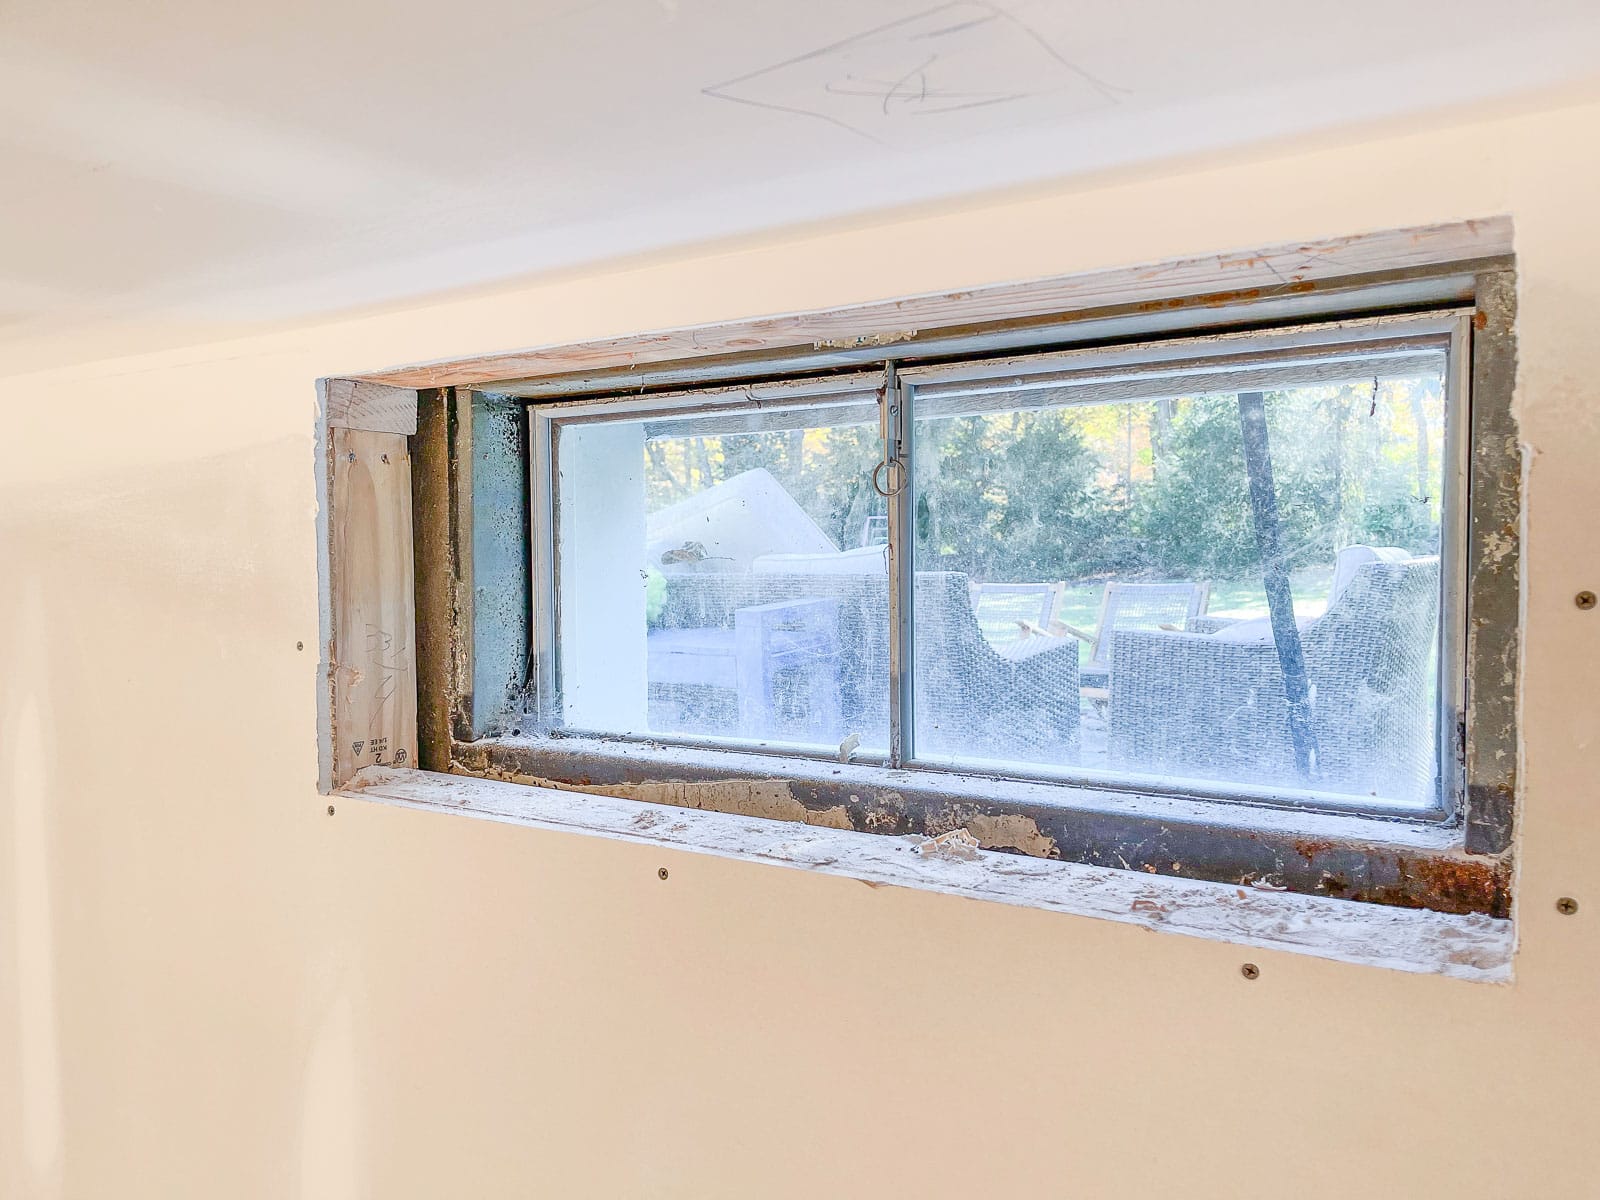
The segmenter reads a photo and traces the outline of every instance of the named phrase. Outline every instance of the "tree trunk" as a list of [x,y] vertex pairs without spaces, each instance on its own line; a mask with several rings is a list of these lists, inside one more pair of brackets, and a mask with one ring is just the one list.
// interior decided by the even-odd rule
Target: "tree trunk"
[[669,484],[669,495],[672,500],[681,499],[686,493],[685,487],[673,472],[668,464],[661,445],[658,441],[646,440],[645,446],[652,468]]
[[1244,457],[1249,481],[1252,519],[1261,561],[1273,636],[1283,676],[1289,730],[1298,772],[1303,782],[1310,782],[1315,775],[1317,753],[1304,655],[1294,614],[1292,592],[1281,549],[1281,533],[1263,395],[1260,391],[1238,394]]
[[1417,499],[1425,504],[1430,501],[1430,449],[1426,415],[1421,391],[1414,383],[1409,388],[1411,409],[1416,429],[1415,466]]
[[1171,445],[1171,434],[1174,406],[1174,401],[1169,398],[1156,401],[1152,419],[1151,434],[1153,475],[1159,479],[1166,465],[1166,461]]
[[1346,429],[1349,420],[1351,401],[1348,386],[1341,388],[1333,402],[1334,424],[1332,443],[1332,519],[1330,523],[1332,538],[1328,548],[1330,555],[1337,553],[1349,540],[1345,509],[1345,483],[1344,470]]

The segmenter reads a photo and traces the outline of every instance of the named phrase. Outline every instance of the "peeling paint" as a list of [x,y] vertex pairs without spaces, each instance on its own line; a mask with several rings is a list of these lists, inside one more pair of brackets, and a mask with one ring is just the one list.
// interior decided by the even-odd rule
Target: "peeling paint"
[[958,828],[924,840],[918,845],[918,852],[925,858],[938,857],[973,860],[977,859],[980,846],[978,841],[966,828]]
[[[839,830],[854,830],[848,807],[840,803],[821,810],[808,809],[794,794],[789,783],[779,780],[732,780],[708,782],[664,781],[601,784],[529,776],[511,772],[495,771],[487,774],[503,781],[690,809],[764,818]],[[633,821],[637,829],[652,829],[662,818],[648,809]]]
[[842,830],[850,830],[854,829],[848,810],[844,805],[838,805],[821,811],[809,811],[805,819],[811,825]]
[[979,814],[969,819],[967,826],[985,849],[1013,849],[1036,857],[1051,858],[1061,857],[1056,841],[1041,832],[1036,821],[1017,814],[997,816]]

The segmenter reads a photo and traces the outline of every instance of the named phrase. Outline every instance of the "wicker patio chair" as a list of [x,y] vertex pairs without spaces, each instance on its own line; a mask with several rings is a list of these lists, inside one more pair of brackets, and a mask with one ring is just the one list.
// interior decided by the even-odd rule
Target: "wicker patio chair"
[[980,583],[971,585],[972,607],[980,628],[992,645],[1000,646],[1030,636],[1035,631],[1049,629],[1060,585],[1055,583]]

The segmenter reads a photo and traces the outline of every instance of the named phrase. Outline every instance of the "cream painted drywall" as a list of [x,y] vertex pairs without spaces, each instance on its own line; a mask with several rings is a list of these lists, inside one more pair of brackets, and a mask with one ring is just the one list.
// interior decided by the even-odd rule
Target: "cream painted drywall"
[[[1575,609],[1571,594],[1600,580],[1599,253],[1592,200],[1600,191],[1600,107],[1589,106],[1064,191],[783,240],[262,337],[0,381],[0,1191],[5,1197],[996,1196],[1595,1197],[1600,800],[1593,778],[1600,616]],[[1243,982],[1236,948],[1105,923],[350,801],[331,818],[315,789],[314,652],[317,629],[312,497],[313,379],[321,374],[1497,212],[1514,214],[1521,260],[1523,362],[1518,399],[1531,459],[1520,951],[1515,985],[1498,988],[1255,951],[1263,976]],[[1563,893],[1584,903],[1571,919],[1553,908]]]

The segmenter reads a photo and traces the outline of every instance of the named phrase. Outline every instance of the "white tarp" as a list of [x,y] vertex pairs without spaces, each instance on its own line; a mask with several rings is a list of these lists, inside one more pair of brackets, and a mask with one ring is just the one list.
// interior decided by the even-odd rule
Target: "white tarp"
[[[700,552],[720,570],[748,571],[756,558],[768,554],[836,554],[839,548],[766,469],[755,467],[647,516],[645,564],[669,573],[699,559]],[[662,562],[662,555],[681,551],[678,561]]]

